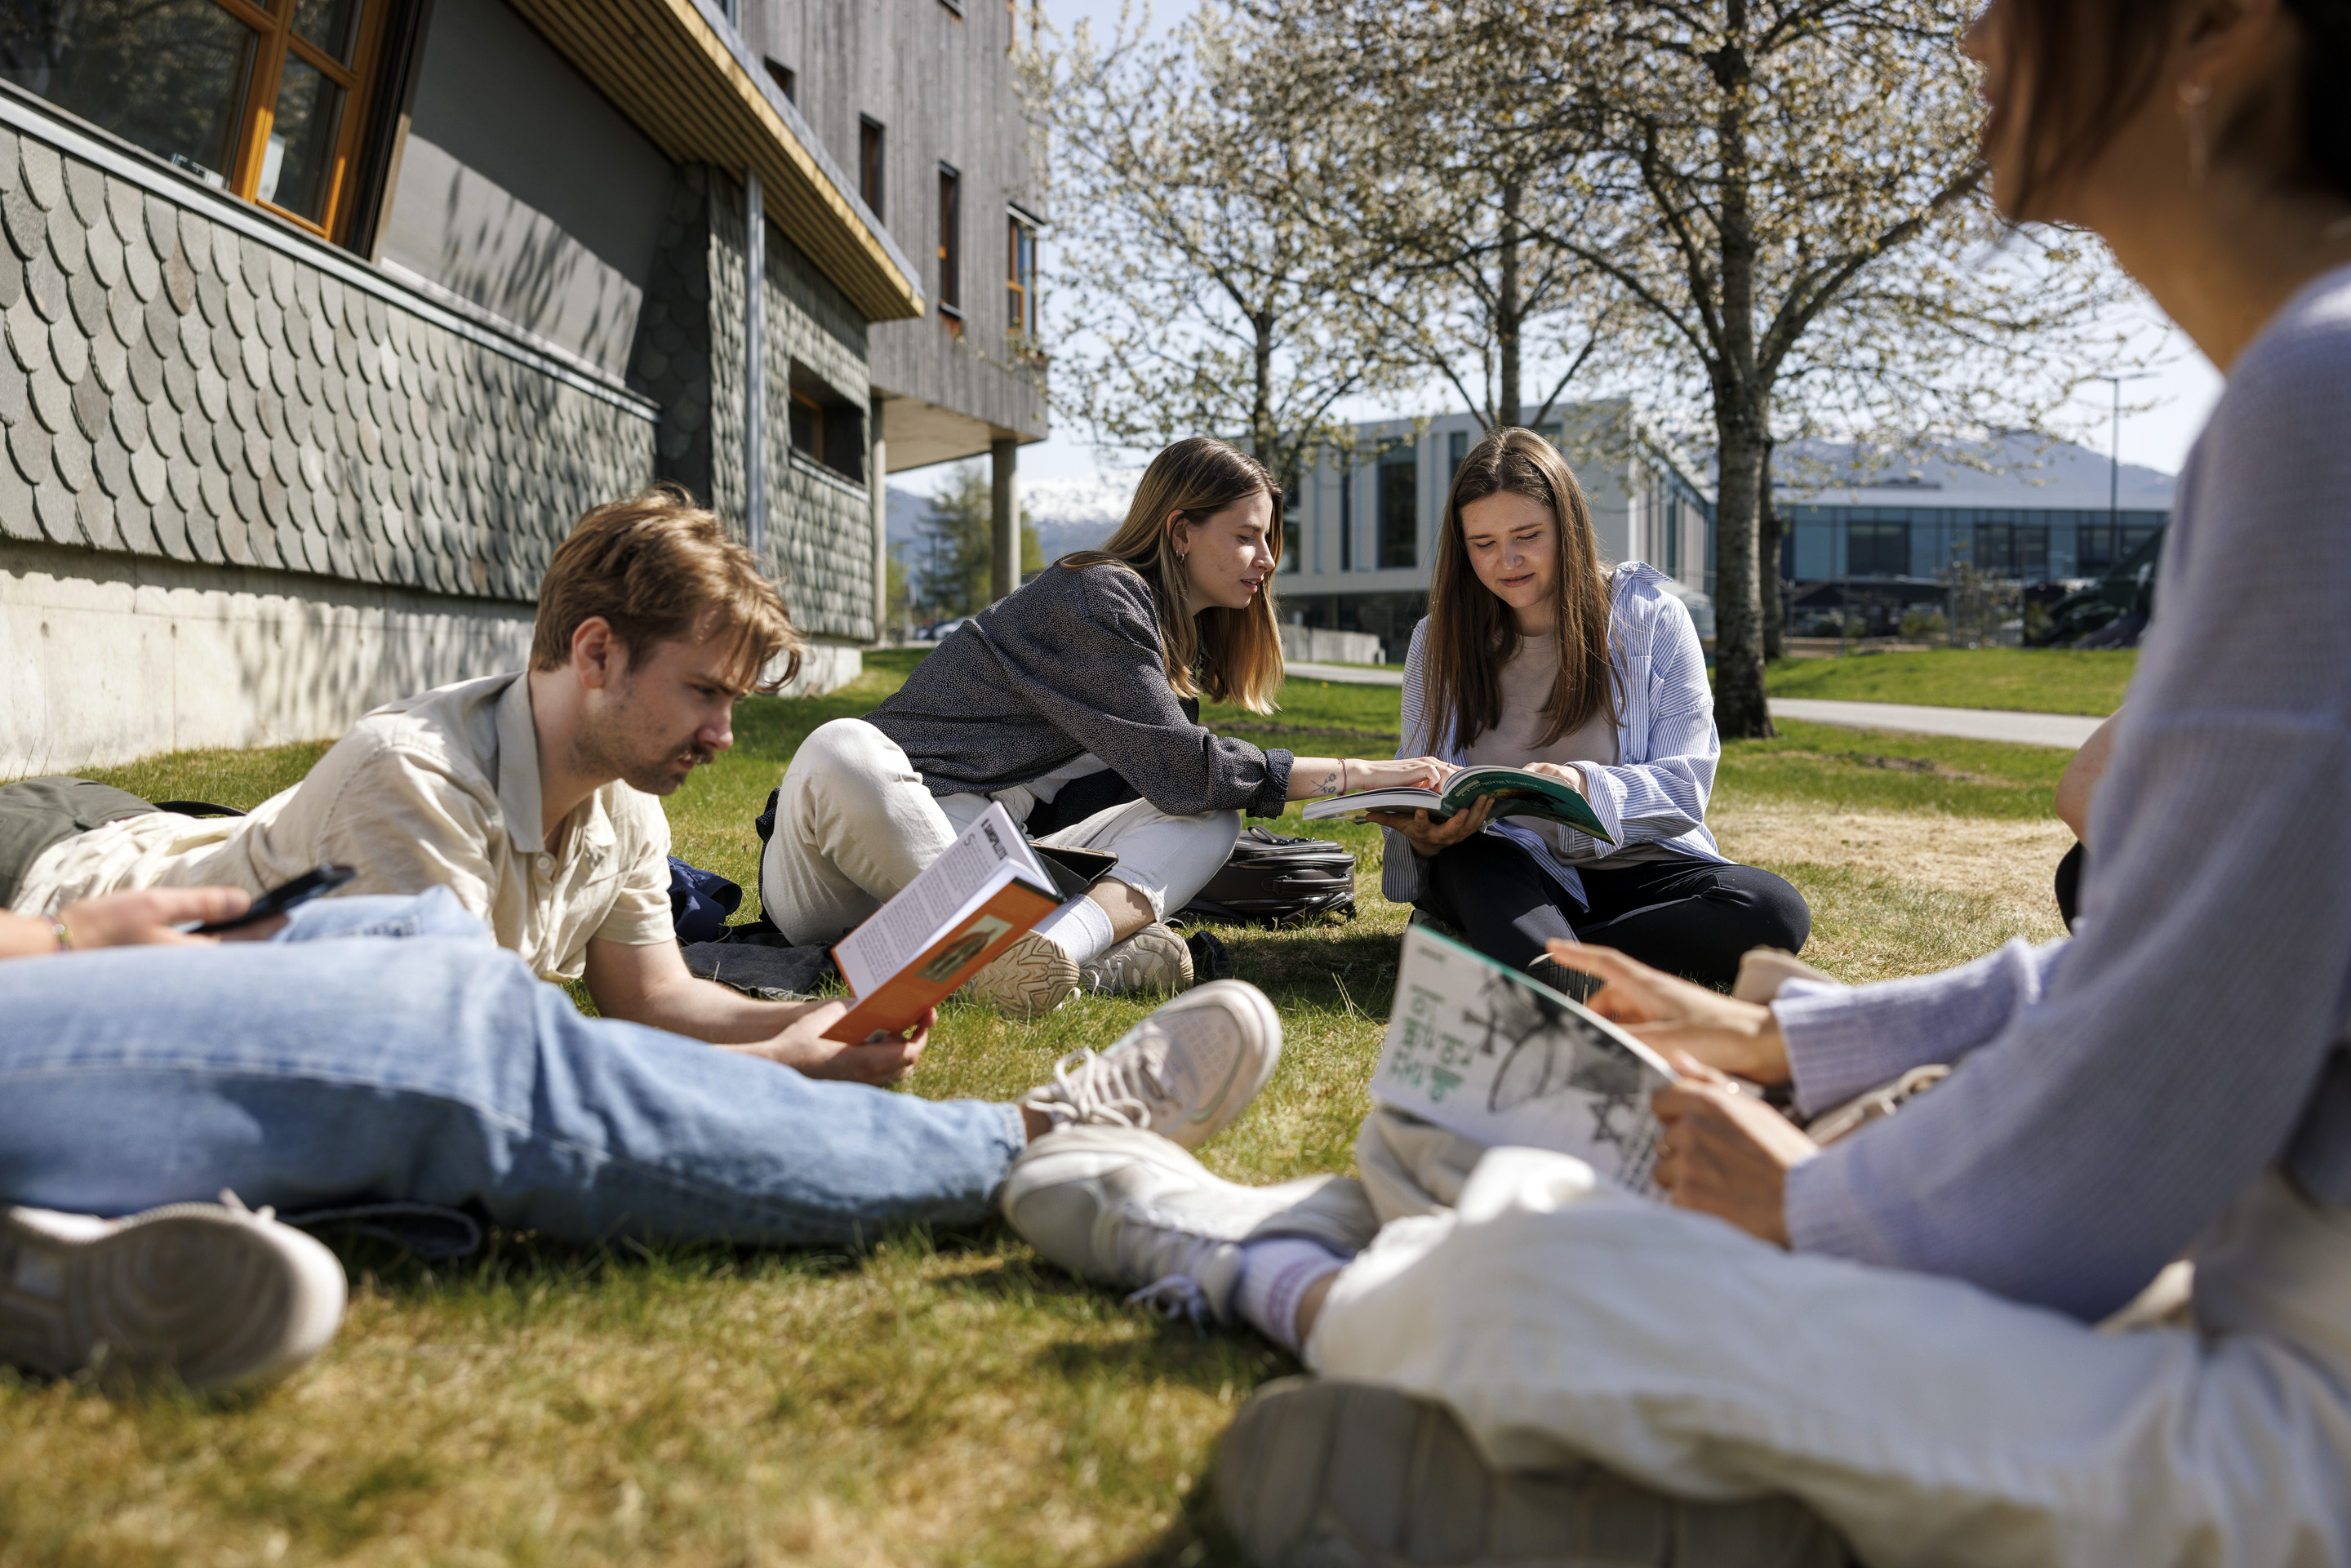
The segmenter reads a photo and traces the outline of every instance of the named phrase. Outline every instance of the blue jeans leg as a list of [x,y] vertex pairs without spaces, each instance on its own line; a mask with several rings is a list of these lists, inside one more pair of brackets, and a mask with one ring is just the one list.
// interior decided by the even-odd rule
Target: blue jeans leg
[[296,1211],[371,1201],[477,1207],[497,1223],[584,1240],[673,1238],[779,1245],[852,1242],[891,1222],[970,1223],[985,1218],[1024,1135],[1016,1106],[939,1101],[805,1078],[794,1071],[623,1022],[586,1019],[513,956],[475,937],[350,936],[330,940],[102,951],[0,963],[0,1201],[110,1215],[235,1190],[247,1201]]

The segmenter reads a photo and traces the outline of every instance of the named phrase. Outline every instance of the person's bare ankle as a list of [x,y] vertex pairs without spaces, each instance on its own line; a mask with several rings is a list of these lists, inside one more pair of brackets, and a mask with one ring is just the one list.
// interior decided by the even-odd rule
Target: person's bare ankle
[[1301,1296],[1294,1316],[1296,1341],[1301,1351],[1310,1339],[1323,1305],[1338,1275],[1333,1273],[1313,1282]]

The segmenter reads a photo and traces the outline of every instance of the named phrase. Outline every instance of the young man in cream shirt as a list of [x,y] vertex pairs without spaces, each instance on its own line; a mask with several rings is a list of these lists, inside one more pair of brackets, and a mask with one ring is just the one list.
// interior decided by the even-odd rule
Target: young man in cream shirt
[[[413,894],[443,885],[547,980],[583,979],[601,1013],[771,1058],[813,1074],[886,1083],[903,1074],[920,1052],[920,1036],[846,1047],[820,1038],[843,1004],[761,1002],[689,974],[674,939],[668,895],[670,831],[659,800],[732,743],[731,709],[779,656],[789,681],[801,648],[779,593],[710,513],[656,488],[590,512],[559,549],[542,583],[529,670],[455,684],[387,705],[364,716],[299,783],[237,819],[197,819],[145,811],[81,831],[59,817],[56,840],[18,867],[9,904],[18,915],[45,915],[82,899],[139,886],[233,885],[255,895],[326,862],[357,868],[343,894]],[[16,785],[0,791],[0,816],[28,810]]]

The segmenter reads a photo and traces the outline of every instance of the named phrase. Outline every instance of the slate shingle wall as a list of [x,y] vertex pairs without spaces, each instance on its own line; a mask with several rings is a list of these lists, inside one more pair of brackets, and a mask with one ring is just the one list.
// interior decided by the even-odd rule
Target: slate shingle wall
[[[682,172],[643,308],[632,362],[632,382],[662,406],[658,470],[734,520],[746,513],[745,404],[747,343],[742,307],[746,280],[744,193],[733,180],[699,165]],[[867,323],[777,227],[770,224],[765,246],[767,378],[765,461],[768,486],[768,567],[782,585],[796,624],[808,634],[868,641],[875,634],[871,492],[795,465],[789,443],[789,370],[798,360],[861,409],[868,401]]]
[[555,547],[582,510],[644,483],[654,472],[653,425],[640,411],[587,391],[220,222],[204,193],[174,201],[15,126],[0,126],[0,536],[188,561],[280,569],[461,596],[528,601]]

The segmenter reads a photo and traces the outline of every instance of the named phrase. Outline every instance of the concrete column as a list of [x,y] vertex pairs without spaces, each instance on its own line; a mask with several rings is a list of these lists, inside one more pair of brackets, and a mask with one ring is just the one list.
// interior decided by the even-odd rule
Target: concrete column
[[883,399],[872,397],[869,408],[870,455],[867,474],[872,504],[873,539],[874,641],[879,643],[894,642],[900,629],[889,623],[887,511],[886,443],[883,434]]
[[745,246],[746,290],[744,302],[746,340],[745,435],[746,502],[744,521],[747,545],[765,570],[768,503],[765,456],[766,392],[764,327],[764,211],[762,183],[757,170],[745,171],[747,235]]
[[1020,585],[1020,540],[1015,494],[1017,440],[1008,437],[991,441],[993,562],[992,599],[1007,597]]

